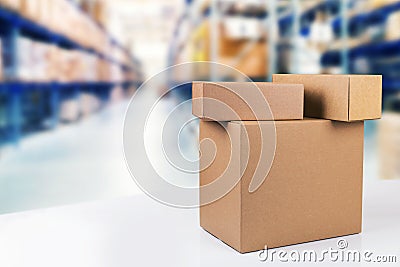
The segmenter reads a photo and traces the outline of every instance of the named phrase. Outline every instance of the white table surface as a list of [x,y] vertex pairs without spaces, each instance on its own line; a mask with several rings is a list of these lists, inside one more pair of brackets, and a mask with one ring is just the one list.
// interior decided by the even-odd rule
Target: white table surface
[[[122,266],[243,266],[290,265],[289,263],[261,262],[258,258],[258,253],[240,254],[207,233],[199,227],[198,210],[185,210],[168,207],[158,203],[144,195],[130,197],[19,213],[0,216],[0,266],[38,266],[42,267],[79,266]],[[400,211],[399,207],[400,181],[391,181],[372,180],[365,182],[364,207],[364,229],[362,234],[346,237],[350,249],[369,250],[381,255],[397,255],[400,262]],[[336,246],[338,238],[298,245],[285,248],[287,251],[311,249],[318,251]],[[396,264],[386,264],[386,266],[400,266]],[[307,266],[304,262],[295,266]],[[354,263],[346,265],[354,266]]]

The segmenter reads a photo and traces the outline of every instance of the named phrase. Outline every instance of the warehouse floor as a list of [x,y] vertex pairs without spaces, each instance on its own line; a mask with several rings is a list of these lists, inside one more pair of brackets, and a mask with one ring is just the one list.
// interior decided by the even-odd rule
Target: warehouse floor
[[127,101],[107,108],[103,111],[77,123],[60,127],[56,130],[33,135],[23,139],[18,148],[10,148],[3,152],[0,164],[0,213],[10,212],[90,200],[136,194],[139,190],[131,178],[125,164],[122,152],[122,125]]

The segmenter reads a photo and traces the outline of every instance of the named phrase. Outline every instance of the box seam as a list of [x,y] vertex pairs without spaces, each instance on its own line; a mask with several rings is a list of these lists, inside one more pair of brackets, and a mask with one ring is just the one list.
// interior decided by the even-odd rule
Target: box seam
[[204,90],[206,85],[203,83],[201,83],[201,87],[199,88],[201,88],[199,96],[200,96],[201,101],[200,110],[200,114],[203,116],[201,117],[205,117],[204,110]]
[[351,91],[350,93],[351,89],[351,76],[348,76],[348,86],[347,84],[348,90],[348,99],[347,103],[348,101],[347,105],[348,103],[347,112],[347,121],[350,121],[350,107]]
[[[362,167],[361,184],[360,183],[361,189],[361,216],[360,232],[361,234],[363,231],[363,222],[364,222],[363,218],[364,210],[363,211],[364,203],[364,164],[363,162]],[[361,122],[363,131],[362,132],[362,157],[363,161],[364,162],[365,154],[365,150],[364,152],[365,146],[365,137],[364,133],[365,129],[365,122]]]
[[[242,174],[242,160],[241,153],[239,153],[239,175],[241,175],[240,179],[239,184],[239,193],[240,191],[239,198],[239,209],[240,213],[239,226],[239,245],[240,251],[243,251],[242,240],[242,235],[243,231],[242,226],[243,225],[242,220],[243,216],[242,211],[242,181],[243,175],[240,174]],[[240,132],[239,131],[240,136],[240,144],[239,149],[242,150],[242,133],[244,125],[243,124],[239,126]]]

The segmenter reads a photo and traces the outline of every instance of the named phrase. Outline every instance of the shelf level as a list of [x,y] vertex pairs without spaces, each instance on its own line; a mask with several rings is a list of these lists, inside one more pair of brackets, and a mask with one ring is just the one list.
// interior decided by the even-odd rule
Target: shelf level
[[135,71],[132,67],[125,64],[119,62],[107,55],[105,55],[94,50],[80,45],[72,40],[61,34],[56,33],[49,30],[45,27],[27,19],[16,13],[7,9],[0,7],[0,33],[4,33],[8,29],[12,27],[16,27],[20,32],[23,36],[42,42],[54,44],[62,48],[67,49],[74,49],[84,51],[93,54],[110,62],[119,65],[123,70],[128,71]]
[[[396,2],[391,4],[390,4],[374,10],[364,13],[356,15],[350,18],[349,17],[348,25],[349,29],[356,27],[358,25],[362,25],[364,26],[382,22],[387,18],[387,16],[394,12],[400,11],[400,2]],[[340,32],[341,26],[343,22],[342,18],[338,17],[332,22],[332,26],[335,32]]]
[[[375,43],[371,43],[365,44],[352,48],[348,50],[348,55],[349,59],[354,59],[359,57],[368,56],[368,58],[376,58],[383,57],[396,56],[400,55],[400,38],[399,40],[387,41]],[[334,50],[328,51],[322,56],[322,64],[326,66],[338,65],[341,61],[341,50]]]

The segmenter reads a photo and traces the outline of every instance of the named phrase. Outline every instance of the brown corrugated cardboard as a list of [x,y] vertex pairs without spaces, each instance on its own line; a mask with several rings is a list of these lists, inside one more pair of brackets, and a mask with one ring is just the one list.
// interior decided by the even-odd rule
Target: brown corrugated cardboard
[[252,83],[251,82],[233,83],[229,83],[193,82],[193,114],[198,117],[204,119],[211,119],[217,121],[248,120],[292,120],[303,119],[304,89],[304,85],[294,84]]
[[[212,139],[217,150],[215,159],[209,166],[205,166],[213,154],[214,146],[201,142],[200,184],[205,185],[214,181],[223,174],[235,179],[243,173],[242,180],[227,194],[218,200],[200,208],[200,225],[207,231],[240,252],[244,253],[263,249],[266,245],[271,248],[359,233],[361,232],[362,212],[363,143],[364,129],[364,122],[345,123],[318,119],[307,119],[294,121],[234,122],[224,123],[226,130],[218,122],[200,121],[200,140]],[[268,132],[275,122],[276,128],[276,154],[269,173],[257,191],[249,194],[249,186],[255,172],[261,150],[265,153],[269,148],[260,141],[271,139],[266,136],[261,137],[260,133]],[[200,198],[202,202],[210,196],[200,189]]]
[[277,74],[273,76],[273,81],[277,83],[296,83],[304,84],[305,92],[305,107],[304,116],[318,118],[341,121],[353,121],[379,119],[381,118],[382,102],[382,75],[303,75],[281,74]]

